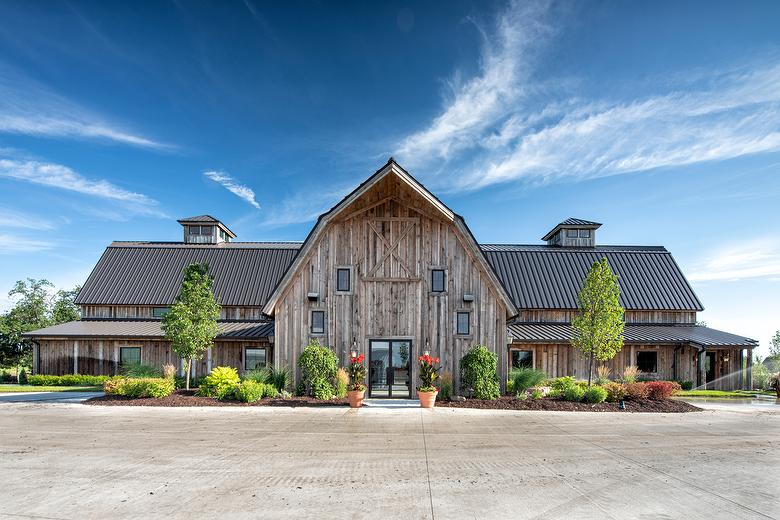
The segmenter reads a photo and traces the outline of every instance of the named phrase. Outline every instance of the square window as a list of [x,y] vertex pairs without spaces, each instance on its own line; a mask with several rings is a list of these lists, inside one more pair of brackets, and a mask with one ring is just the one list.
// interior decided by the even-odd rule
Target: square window
[[516,350],[511,350],[511,369],[529,368],[533,368],[533,355],[532,351]]
[[351,290],[350,269],[348,268],[337,268],[337,291],[343,292],[347,292]]
[[133,365],[141,365],[141,347],[120,347],[119,363],[121,367],[125,367]]
[[590,238],[590,230],[588,229],[580,229],[579,232],[579,237],[582,238]]
[[641,351],[637,353],[637,367],[639,371],[647,373],[657,373],[657,352],[653,351]]
[[199,235],[200,233],[199,228],[200,230],[199,226],[193,226],[188,226],[188,231],[190,235]]
[[311,333],[316,334],[324,334],[325,330],[324,331],[325,312],[316,310],[311,312]]
[[200,226],[200,234],[206,236],[212,236],[213,234],[213,226]]
[[578,230],[576,229],[567,229],[566,232],[566,236],[570,238],[577,238],[578,234]]
[[432,272],[431,284],[431,288],[432,292],[445,292],[445,271],[442,269],[433,269]]
[[152,312],[152,316],[155,318],[161,318],[170,311],[170,307],[153,307]]
[[245,370],[252,370],[264,368],[267,364],[267,348],[245,347]]
[[457,312],[457,318],[456,333],[459,335],[466,335],[470,334],[470,312]]

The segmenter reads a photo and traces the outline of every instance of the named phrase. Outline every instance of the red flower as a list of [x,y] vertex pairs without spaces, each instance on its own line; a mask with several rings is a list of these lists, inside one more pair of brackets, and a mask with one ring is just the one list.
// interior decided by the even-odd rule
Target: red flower
[[435,364],[436,363],[439,363],[440,362],[440,358],[438,357],[434,359]]

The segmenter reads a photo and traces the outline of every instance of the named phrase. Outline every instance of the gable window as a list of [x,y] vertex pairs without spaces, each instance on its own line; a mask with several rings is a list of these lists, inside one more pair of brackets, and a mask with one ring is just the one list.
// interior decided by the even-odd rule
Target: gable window
[[433,269],[431,276],[431,292],[445,292],[445,271],[442,269]]
[[533,352],[529,350],[511,350],[511,369],[533,368]]
[[458,311],[456,317],[456,333],[459,335],[470,335],[470,312]]
[[657,373],[657,351],[641,351],[637,353],[637,367],[639,371],[647,373]]
[[206,226],[190,225],[188,231],[190,235],[194,235],[211,236],[213,233],[213,226]]
[[580,229],[579,232],[579,238],[590,238],[590,230],[588,229]]
[[349,292],[351,289],[351,270],[348,268],[337,268],[336,272],[337,282],[337,291],[342,292]]
[[325,330],[325,312],[320,310],[313,310],[311,313],[311,334],[324,334]]
[[170,307],[153,307],[152,310],[152,316],[155,318],[161,318],[170,311]]
[[119,360],[120,367],[124,367],[141,364],[141,347],[120,347]]
[[267,366],[267,349],[258,347],[245,347],[244,352],[244,370],[252,370],[261,369]]
[[578,234],[578,230],[576,229],[567,229],[566,232],[566,236],[570,238],[577,238]]

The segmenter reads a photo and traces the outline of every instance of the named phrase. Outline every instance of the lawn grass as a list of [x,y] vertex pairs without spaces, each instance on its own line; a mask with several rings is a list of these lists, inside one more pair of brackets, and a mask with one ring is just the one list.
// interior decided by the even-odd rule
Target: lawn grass
[[680,391],[675,395],[679,397],[699,397],[722,398],[751,398],[757,395],[775,395],[774,392],[764,391],[758,391],[738,390],[732,391],[710,390],[690,390],[688,391]]
[[103,392],[102,386],[39,386],[29,385],[7,384],[0,384],[0,393],[25,392]]

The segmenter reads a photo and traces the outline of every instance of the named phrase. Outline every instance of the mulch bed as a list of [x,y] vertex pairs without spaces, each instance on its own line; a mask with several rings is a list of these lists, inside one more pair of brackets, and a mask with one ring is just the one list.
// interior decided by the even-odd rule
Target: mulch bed
[[464,401],[436,401],[436,407],[517,410],[566,411],[613,412],[675,413],[680,413],[700,411],[702,409],[688,403],[677,400],[647,400],[625,401],[625,410],[621,410],[618,403],[603,403],[593,404],[578,402],[572,402],[548,398],[519,400],[513,397],[504,396],[495,401],[471,399]]
[[323,401],[308,397],[272,398],[265,398],[253,403],[244,403],[236,401],[221,401],[214,398],[197,396],[194,390],[178,390],[166,398],[136,398],[114,395],[107,395],[90,399],[84,402],[90,405],[115,406],[145,406],[168,407],[217,406],[229,406],[236,407],[259,406],[306,407],[341,406],[348,406],[348,399],[336,399],[328,401]]

